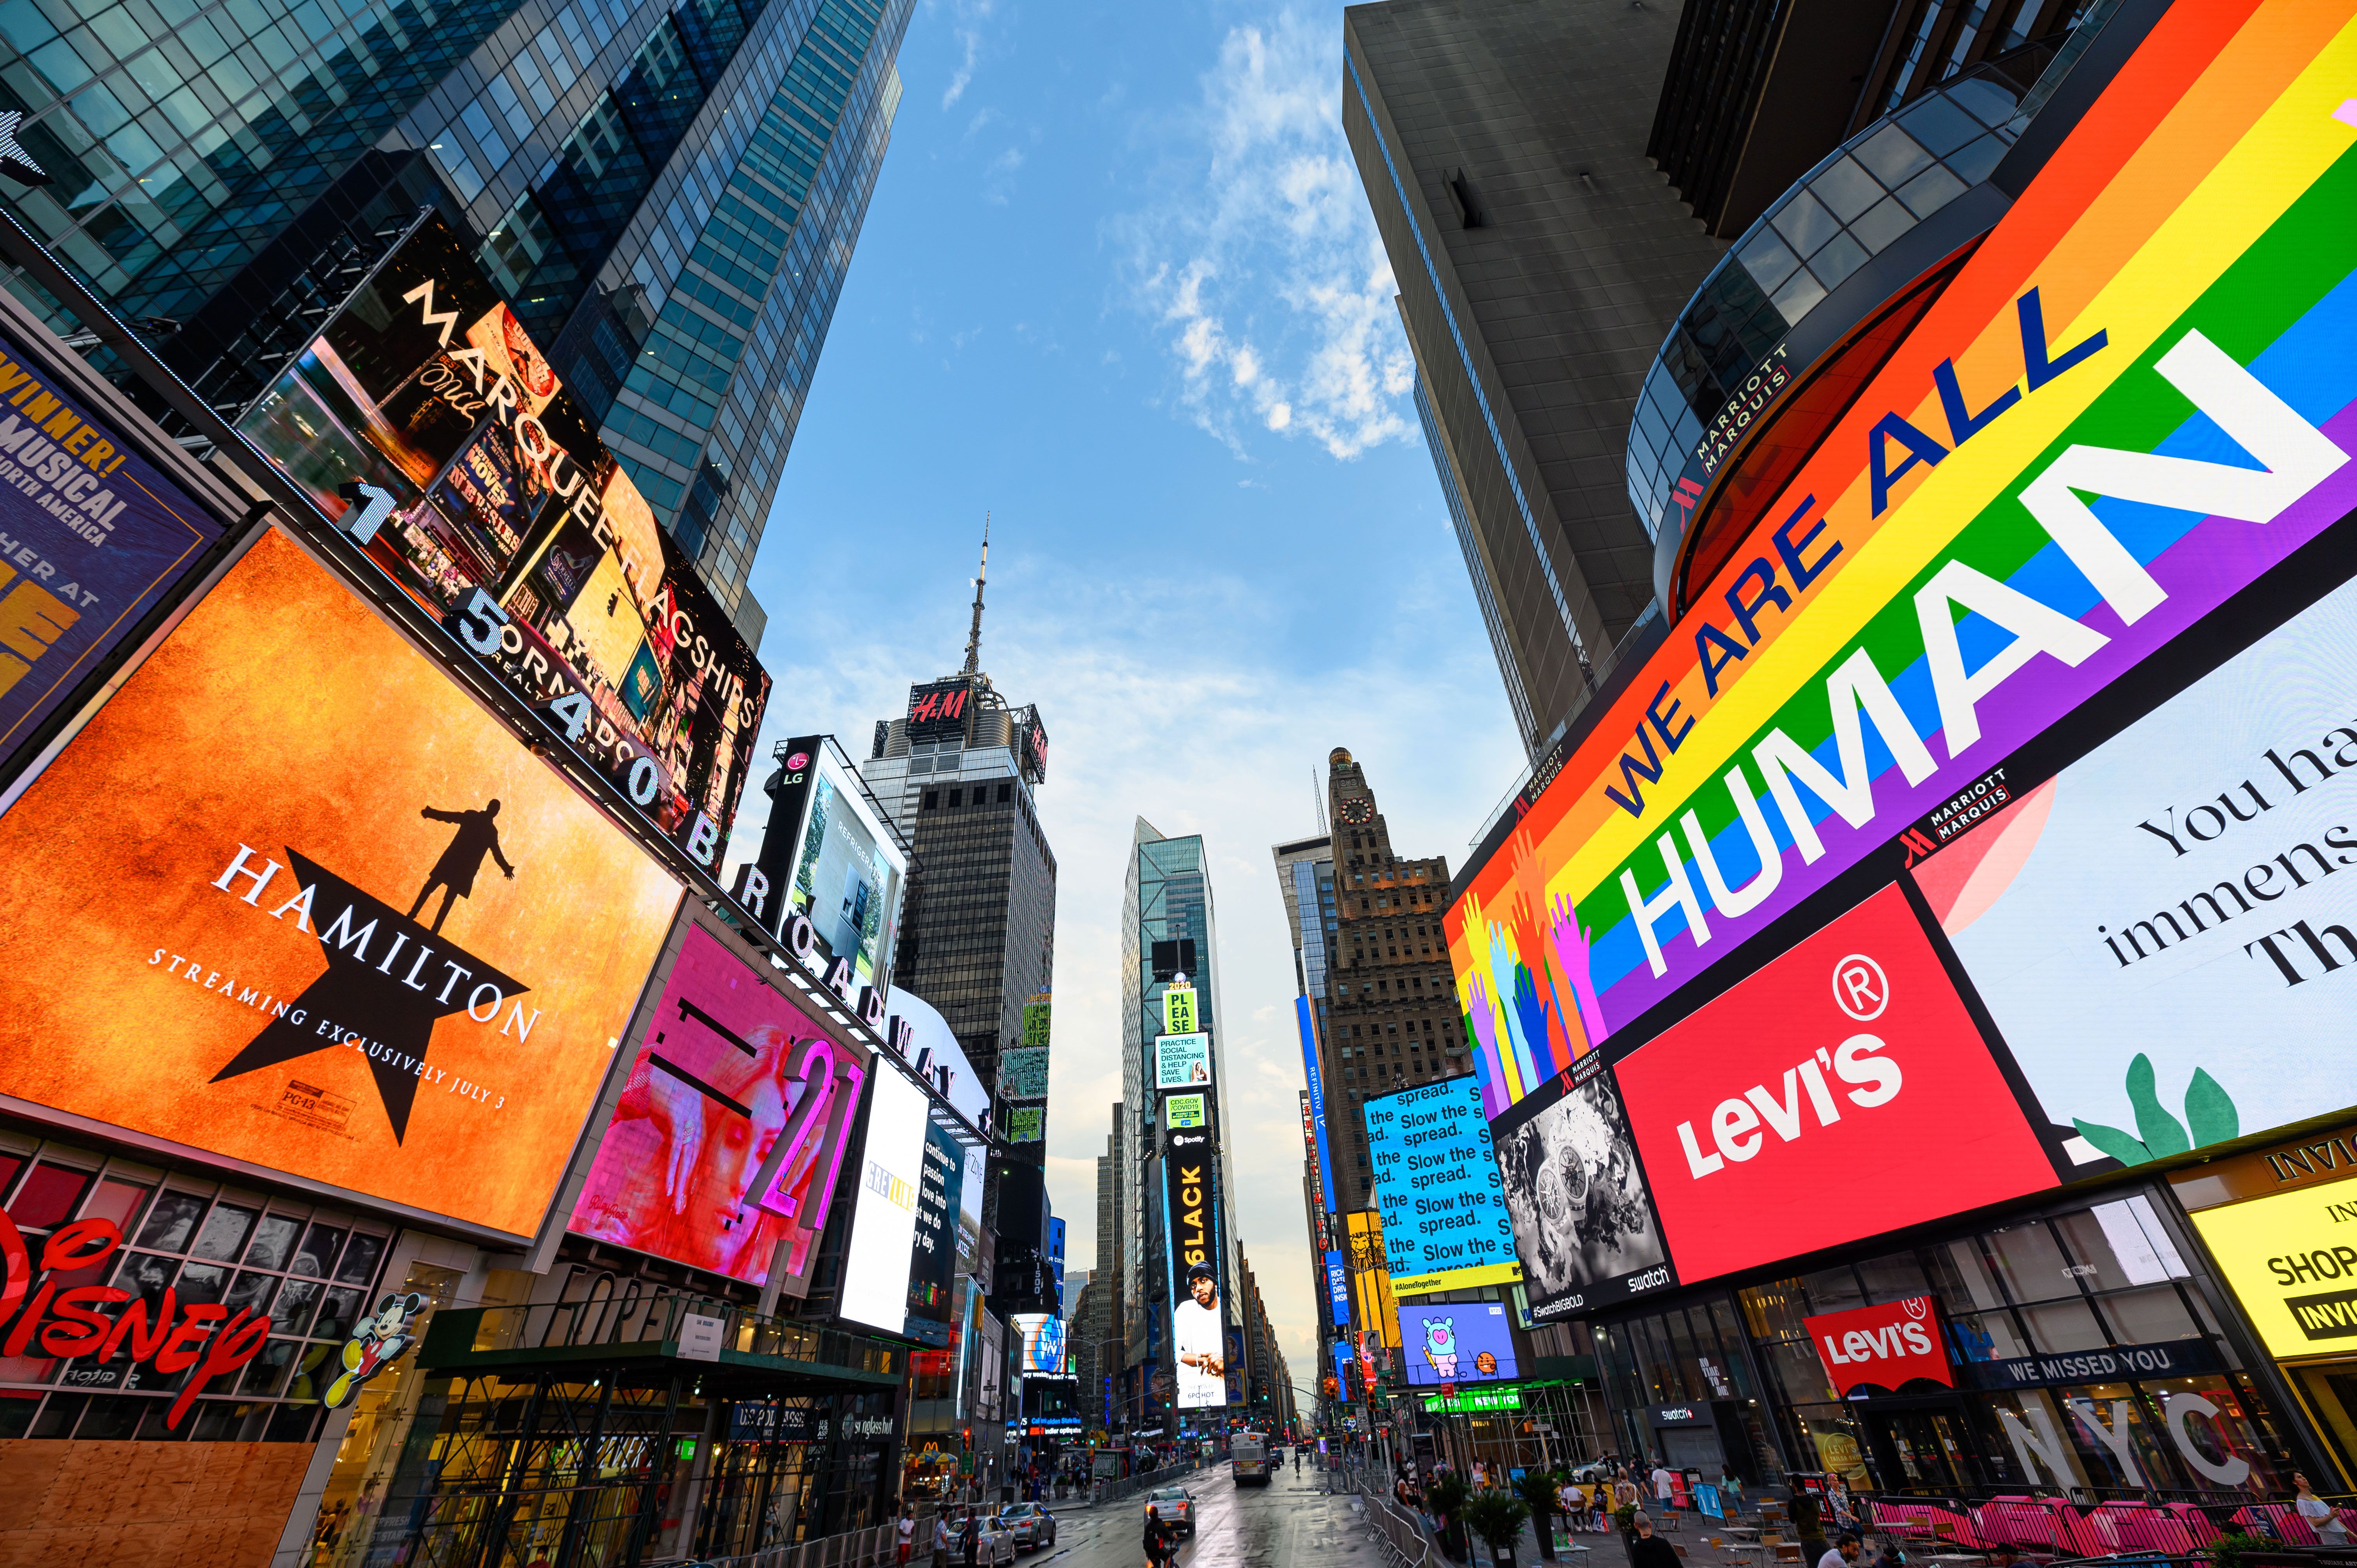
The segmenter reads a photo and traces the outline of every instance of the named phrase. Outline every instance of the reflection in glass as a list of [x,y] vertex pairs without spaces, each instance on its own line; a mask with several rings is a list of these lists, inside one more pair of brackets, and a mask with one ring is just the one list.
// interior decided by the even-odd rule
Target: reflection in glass
[[315,1223],[288,1268],[290,1273],[323,1277],[328,1274],[346,1234],[345,1230]]
[[205,1206],[205,1199],[185,1193],[167,1191],[157,1198],[137,1240],[138,1246],[171,1252],[184,1252]]
[[48,1230],[68,1219],[91,1179],[89,1173],[46,1163],[36,1165],[6,1208],[19,1230]]
[[266,1312],[278,1282],[274,1276],[250,1272],[239,1273],[221,1303],[232,1318],[242,1311]]
[[301,1220],[274,1213],[267,1216],[257,1230],[253,1241],[244,1261],[251,1267],[283,1270],[296,1237],[301,1230]]
[[204,1226],[191,1252],[196,1257],[224,1262],[235,1262],[254,1219],[255,1210],[223,1203],[216,1206]]
[[182,1306],[219,1303],[228,1276],[228,1270],[218,1265],[191,1262],[184,1266],[175,1287],[177,1298]]
[[274,1333],[299,1335],[304,1332],[313,1307],[317,1302],[323,1287],[317,1282],[302,1279],[289,1279],[284,1285],[272,1316]]
[[385,1238],[361,1234],[354,1236],[335,1275],[337,1282],[365,1286],[371,1283],[386,1244]]
[[2001,1277],[2016,1301],[2036,1302],[2081,1294],[2069,1263],[2043,1222],[2031,1222],[1990,1232],[1986,1240]]
[[321,1337],[341,1337],[350,1333],[363,1294],[359,1289],[335,1288],[328,1291],[324,1306],[311,1333]]
[[113,1283],[130,1292],[149,1309],[151,1326],[160,1309],[163,1296],[173,1277],[174,1264],[171,1260],[145,1253],[132,1252],[122,1255]]
[[270,1395],[275,1393],[286,1376],[297,1348],[293,1341],[274,1339],[266,1345],[263,1352],[246,1368],[239,1387],[240,1392],[250,1395]]

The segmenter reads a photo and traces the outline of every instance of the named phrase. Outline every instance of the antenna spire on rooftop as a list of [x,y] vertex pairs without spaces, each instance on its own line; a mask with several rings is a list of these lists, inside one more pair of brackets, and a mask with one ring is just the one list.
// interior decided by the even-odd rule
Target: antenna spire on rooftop
[[970,678],[978,672],[978,659],[984,605],[984,592],[986,576],[990,514],[986,510],[985,530],[983,537],[980,571],[974,582],[975,596],[973,602],[970,632],[963,674]]

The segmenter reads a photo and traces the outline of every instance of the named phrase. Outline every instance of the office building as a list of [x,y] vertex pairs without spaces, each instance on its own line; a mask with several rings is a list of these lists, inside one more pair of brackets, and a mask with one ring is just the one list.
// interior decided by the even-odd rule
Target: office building
[[1631,515],[1620,460],[1636,390],[1667,328],[1721,252],[1647,159],[1657,96],[1678,33],[1679,7],[1614,0],[1392,0],[1344,11],[1343,123],[1399,287],[1399,306],[1417,363],[1416,402],[1522,738],[1534,755],[1572,712],[1652,599],[1652,540]]
[[[1039,818],[1035,790],[1044,782],[1049,740],[1036,707],[1010,705],[978,665],[986,541],[964,664],[958,672],[912,685],[903,715],[876,722],[870,756],[860,767],[869,789],[913,845],[915,864],[902,917],[894,982],[921,995],[942,1014],[974,1069],[987,1084],[998,1086],[1001,1054],[1021,1041],[1026,1006],[1051,989],[1057,865]],[[1034,1116],[1005,1128],[1021,1157],[1037,1165],[1044,1157],[1044,1100]]]
[[1127,1248],[1127,1214],[1121,1202],[1125,1186],[1121,1178],[1127,1145],[1124,1106],[1114,1104],[1105,1153],[1096,1158],[1096,1254],[1088,1286],[1080,1302],[1073,1334],[1075,1369],[1081,1380],[1088,1425],[1125,1431],[1127,1423],[1119,1416],[1125,1403],[1125,1316],[1121,1305],[1121,1287]]
[[1338,747],[1329,755],[1329,790],[1336,910],[1321,1046],[1336,1201],[1342,1213],[1371,1208],[1374,1203],[1361,1104],[1368,1098],[1469,1069],[1440,919],[1448,906],[1448,873],[1445,856],[1412,860],[1396,856],[1374,792],[1349,750]]
[[[672,532],[756,644],[764,617],[745,591],[750,565],[888,141],[900,91],[893,61],[914,0],[701,0],[676,9],[620,0],[524,0],[463,7],[440,0],[373,0],[326,10],[288,0],[124,0],[113,9],[19,6],[0,22],[13,63],[0,67],[0,109],[24,114],[17,138],[54,182],[36,188],[0,181],[0,195],[215,405],[232,414],[259,392],[427,204],[478,246],[475,256]],[[37,309],[54,305],[21,278],[10,279]]]

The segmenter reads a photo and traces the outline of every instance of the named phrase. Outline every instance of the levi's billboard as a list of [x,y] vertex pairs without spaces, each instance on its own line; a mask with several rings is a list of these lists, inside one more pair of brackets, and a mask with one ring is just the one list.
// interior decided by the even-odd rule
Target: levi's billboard
[[680,884],[285,534],[258,539],[0,819],[0,1098],[125,1132],[166,1150],[193,1150],[516,1239],[533,1235],[567,1166],[680,901]]
[[1803,1323],[1836,1395],[1846,1399],[1855,1389],[1867,1385],[1896,1392],[1909,1380],[1922,1379],[1953,1388],[1953,1373],[1941,1337],[1934,1299],[1927,1294],[1870,1306],[1806,1317]]
[[[1947,976],[1900,888],[1880,891],[1614,1065],[1678,1276],[1692,1283],[2031,1193],[2055,1184],[2055,1167]],[[1937,1146],[1941,1158],[1923,1165],[1896,1157],[1900,1151]],[[1729,1214],[1751,1215],[1773,1223],[1728,1225]]]
[[2243,0],[2169,10],[1782,486],[1759,498],[1760,520],[1486,861],[1468,873],[1445,922],[1459,994],[1497,1115],[2033,740],[2057,728],[2357,505],[2357,357],[2345,349],[2357,313],[2346,218],[2357,198],[2357,124],[2336,116],[2352,76],[2345,34],[2357,0]]

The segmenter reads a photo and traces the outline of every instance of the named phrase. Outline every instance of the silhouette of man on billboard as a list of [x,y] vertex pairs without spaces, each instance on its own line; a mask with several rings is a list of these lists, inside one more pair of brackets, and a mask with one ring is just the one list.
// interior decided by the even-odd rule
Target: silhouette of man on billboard
[[457,824],[458,830],[435,865],[407,917],[414,920],[437,885],[445,890],[430,929],[439,934],[455,898],[470,897],[484,854],[488,853],[510,880],[516,873],[502,854],[495,822],[501,802],[494,797],[482,811],[447,811],[428,807],[421,811],[422,818]]

